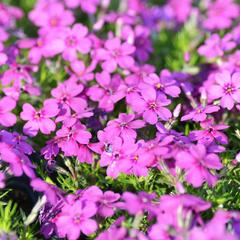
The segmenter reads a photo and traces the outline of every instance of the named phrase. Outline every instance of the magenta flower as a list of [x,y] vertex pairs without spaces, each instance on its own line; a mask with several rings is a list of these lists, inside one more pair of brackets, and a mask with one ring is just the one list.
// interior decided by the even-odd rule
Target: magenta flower
[[130,55],[134,53],[135,49],[135,47],[131,45],[126,42],[122,44],[121,45],[121,40],[118,38],[114,38],[106,41],[104,45],[105,48],[101,48],[97,50],[96,54],[96,58],[101,61],[105,61],[102,64],[102,68],[107,71],[110,72],[114,72],[117,68],[118,64],[121,68],[125,69],[128,69],[132,67],[134,63],[134,59]]
[[0,145],[0,154],[1,160],[9,164],[10,166],[11,171],[14,175],[15,176],[19,176],[23,175],[24,172],[28,177],[33,178],[35,177],[35,174],[33,170],[34,166],[26,155],[22,154],[21,152],[16,149],[15,149],[10,145],[4,142],[1,142]]
[[231,34],[227,34],[221,39],[219,35],[217,34],[212,34],[205,42],[205,44],[199,47],[198,52],[200,55],[204,56],[209,59],[217,57],[221,57],[224,56],[224,53],[231,50],[236,47],[236,43],[232,40],[232,36]]
[[226,109],[231,110],[234,106],[234,102],[240,103],[240,74],[239,72],[235,72],[232,76],[229,71],[226,70],[221,73],[219,73],[215,74],[215,77],[216,83],[209,87],[209,89],[208,93],[211,99],[217,99],[221,98],[220,105],[224,108],[228,108]]
[[171,75],[171,73],[167,70],[162,70],[159,78],[155,73],[149,74],[149,76],[145,78],[145,82],[149,84],[154,87],[158,94],[162,94],[171,96],[172,97],[178,97],[181,91],[176,81]]
[[39,178],[35,178],[31,180],[31,185],[34,190],[39,192],[43,192],[46,196],[48,201],[53,205],[56,204],[59,199],[60,193],[60,192],[56,186],[54,185],[49,184]]
[[228,143],[228,139],[226,135],[219,130],[223,130],[226,129],[230,126],[223,124],[214,125],[213,120],[214,119],[207,119],[200,124],[203,129],[204,130],[195,130],[191,131],[189,136],[192,141],[197,140],[199,143],[208,145],[214,142],[214,140],[222,144],[226,144]]
[[7,127],[13,126],[16,122],[16,116],[12,113],[11,112],[16,106],[16,101],[9,97],[2,97],[4,98],[0,99],[0,125]]
[[82,202],[81,200],[77,200],[72,204],[71,205],[66,203],[65,204],[60,213],[56,216],[55,221],[56,226],[58,235],[62,238],[66,237],[70,240],[77,240],[79,237],[81,232],[86,235],[89,235],[93,233],[97,230],[97,222],[90,218],[92,217],[96,214],[97,210],[96,205],[93,203],[86,201],[88,202]]
[[100,162],[100,166],[103,167],[107,166],[107,175],[111,177],[116,178],[121,173],[127,173],[127,172],[131,166],[130,166],[128,161],[127,161],[131,154],[135,152],[137,148],[137,144],[128,139],[124,139],[124,141],[119,137],[115,137],[112,141],[104,150],[101,155]]
[[106,111],[112,111],[114,108],[115,103],[124,98],[125,94],[125,87],[122,82],[121,76],[116,74],[112,77],[108,72],[104,71],[101,73],[97,73],[96,76],[97,83],[100,85],[94,85],[89,88],[86,94],[88,95],[91,100],[99,102],[99,103],[98,107],[105,110]]
[[74,25],[73,25],[72,29],[66,29],[63,33],[63,40],[62,38],[63,44],[63,51],[62,55],[64,59],[69,61],[73,61],[77,59],[77,53],[87,54],[90,50],[91,46],[91,42],[87,37],[88,31],[87,27],[79,23],[78,23]]
[[217,0],[210,3],[208,7],[207,17],[203,24],[207,29],[214,30],[225,29],[231,26],[232,22],[232,20],[238,17],[239,15],[239,6],[232,0]]
[[56,132],[57,140],[59,148],[64,152],[65,156],[77,156],[79,151],[79,144],[88,144],[92,134],[87,131],[85,126],[80,123],[78,123],[70,127],[62,126],[62,128]]
[[142,98],[140,95],[136,95],[133,99],[132,97],[130,104],[132,108],[135,112],[143,114],[143,119],[147,122],[151,124],[156,124],[158,120],[158,117],[163,120],[168,120],[172,115],[170,111],[167,108],[163,107],[168,105],[172,102],[171,101],[161,94],[162,95],[157,96],[157,91],[152,88],[146,88],[141,91]]
[[78,96],[83,90],[83,85],[72,82],[66,81],[66,82],[59,84],[56,88],[52,89],[51,94],[55,99],[55,102],[60,105],[60,109],[63,109],[63,112],[60,111],[59,115],[63,115],[69,111],[70,111],[69,107],[70,108],[74,110],[78,111],[80,107],[85,106],[86,106],[86,100]]
[[39,110],[36,110],[31,104],[27,103],[26,102],[23,106],[23,110],[20,115],[21,119],[27,121],[23,128],[24,133],[30,136],[36,136],[39,130],[44,134],[49,134],[53,131],[55,130],[56,126],[53,120],[49,119],[57,115],[59,111],[57,104],[49,103],[47,102],[49,101],[45,101],[44,104],[43,108]]
[[45,29],[45,31],[49,31],[51,29],[55,29],[61,27],[65,27],[71,25],[74,21],[74,17],[71,11],[66,10],[64,9],[64,5],[59,2],[53,1],[47,2],[49,1],[43,1],[36,5],[36,8],[31,11],[29,15],[30,20],[36,25]]
[[145,126],[145,122],[142,120],[133,120],[135,119],[135,115],[134,114],[130,114],[120,113],[118,119],[115,119],[108,122],[107,127],[105,130],[108,131],[112,131],[117,135],[115,136],[120,136],[124,138],[126,137],[130,138],[135,139],[137,135],[135,129],[137,129],[141,128]]
[[207,116],[207,114],[219,111],[220,107],[212,105],[210,105],[203,107],[204,106],[199,106],[189,113],[185,115],[181,118],[181,122],[182,121],[192,120],[196,122],[200,122],[206,120]]
[[212,153],[208,154],[204,145],[200,144],[196,145],[192,145],[189,147],[189,151],[183,151],[178,153],[176,159],[176,165],[185,170],[186,172],[186,180],[190,183],[195,187],[200,187],[203,183],[205,181],[211,186],[213,186],[216,182],[216,177],[210,173],[209,169],[214,169],[218,170],[222,168],[222,165],[219,158],[216,154]]

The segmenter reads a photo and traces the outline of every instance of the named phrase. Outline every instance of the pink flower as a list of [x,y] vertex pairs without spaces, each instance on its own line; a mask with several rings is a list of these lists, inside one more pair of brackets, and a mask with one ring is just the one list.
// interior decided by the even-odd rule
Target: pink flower
[[64,5],[58,2],[43,2],[43,1],[35,6],[37,7],[31,11],[29,15],[30,20],[36,25],[45,29],[45,31],[49,31],[51,29],[68,26],[71,25],[74,21],[74,17],[71,11],[69,11],[64,9]]
[[221,39],[219,35],[217,34],[212,34],[205,42],[205,44],[199,47],[198,52],[200,55],[204,56],[209,59],[217,57],[221,57],[224,56],[224,53],[229,51],[236,47],[236,43],[232,40],[232,36],[231,34],[227,34]]
[[24,133],[30,136],[36,136],[39,130],[44,134],[49,134],[53,131],[55,130],[56,126],[54,122],[49,118],[51,118],[57,115],[59,110],[57,104],[53,104],[51,101],[51,104],[46,101],[45,100],[43,108],[39,110],[36,110],[31,104],[27,103],[26,102],[23,106],[23,110],[20,115],[21,119],[27,121],[23,128]]
[[135,129],[137,129],[141,128],[145,126],[145,122],[142,120],[134,120],[135,116],[134,114],[130,114],[120,113],[118,119],[115,119],[108,122],[107,127],[105,130],[108,131],[112,131],[117,135],[115,136],[120,136],[124,138],[126,137],[130,138],[135,139],[137,135]]
[[125,43],[121,44],[121,40],[118,38],[114,38],[106,41],[104,45],[105,48],[101,48],[97,50],[96,54],[96,58],[101,61],[104,61],[102,65],[103,69],[109,72],[114,72],[117,68],[118,64],[121,68],[125,69],[128,69],[132,67],[134,63],[134,59],[130,55],[134,53],[135,49],[135,47],[125,42]]
[[52,89],[51,94],[55,99],[54,101],[58,104],[59,104],[61,110],[59,114],[60,116],[63,115],[69,111],[70,111],[69,107],[70,108],[74,110],[76,109],[76,113],[78,111],[80,106],[86,106],[86,100],[78,96],[83,90],[83,85],[72,82],[66,81],[66,82],[59,84],[56,88]]
[[96,76],[97,83],[100,85],[94,85],[88,89],[87,94],[91,100],[99,102],[99,103],[98,107],[105,110],[106,111],[112,111],[114,108],[115,103],[124,98],[125,94],[125,87],[122,82],[121,76],[116,74],[112,77],[108,72],[104,71],[101,73],[97,73]]
[[200,124],[203,129],[204,130],[195,130],[191,131],[189,136],[192,141],[197,140],[199,143],[208,145],[214,142],[214,139],[216,142],[220,142],[222,144],[226,144],[228,143],[228,139],[226,135],[218,130],[223,130],[228,128],[229,126],[222,124],[215,125],[213,121],[213,119],[207,119]]
[[230,27],[232,23],[232,20],[239,16],[239,6],[232,0],[217,0],[215,1],[210,3],[208,7],[207,17],[203,24],[207,29],[214,30],[224,29]]
[[199,106],[193,110],[189,113],[185,115],[181,118],[181,122],[182,121],[192,120],[196,122],[200,122],[206,120],[207,116],[207,114],[219,111],[220,107],[212,105],[210,105],[203,107],[204,106]]
[[209,172],[209,169],[214,169],[218,170],[222,168],[222,165],[218,156],[217,155],[212,153],[208,154],[204,145],[200,144],[196,145],[192,145],[189,147],[189,151],[183,151],[178,153],[176,159],[176,165],[183,169],[185,169],[186,173],[186,180],[190,183],[195,187],[200,187],[203,183],[205,180],[209,185],[213,186],[216,182],[216,177]]
[[91,46],[91,41],[87,38],[88,30],[85,26],[79,23],[73,25],[72,29],[67,29],[63,32],[63,36],[64,36],[62,40],[63,42],[63,52],[62,54],[64,59],[69,61],[73,61],[77,59],[77,53],[87,54],[90,50]]
[[24,172],[28,177],[33,178],[35,177],[35,174],[33,170],[34,166],[31,162],[28,157],[16,149],[14,149],[11,145],[4,142],[0,142],[0,156],[1,160],[9,164],[12,172],[15,176],[21,176]]
[[0,172],[0,189],[5,188],[5,174],[2,172]]
[[234,106],[234,102],[240,103],[240,74],[239,72],[235,72],[232,76],[229,71],[226,70],[221,73],[219,73],[215,74],[215,77],[216,83],[209,87],[209,89],[208,93],[211,99],[217,99],[221,98],[220,105],[224,108],[228,108],[226,109],[231,110]]
[[153,87],[154,87],[158,94],[162,94],[171,96],[172,97],[178,97],[181,91],[176,81],[171,75],[171,73],[167,70],[162,70],[159,78],[155,73],[150,74],[145,78],[145,82],[149,84]]
[[89,139],[91,138],[91,134],[87,131],[85,126],[79,123],[76,124],[70,127],[62,126],[62,128],[56,132],[57,140],[59,148],[64,152],[65,156],[77,156],[78,154],[80,145],[85,145],[89,143]]
[[0,99],[0,125],[7,127],[13,126],[16,122],[16,117],[13,113],[9,112],[14,109],[16,106],[16,101],[9,97],[2,97],[4,98]]
[[133,99],[132,97],[130,104],[132,108],[135,112],[143,114],[143,119],[147,122],[151,124],[156,124],[158,120],[158,117],[163,120],[168,120],[172,115],[170,111],[167,108],[163,107],[168,105],[172,102],[162,94],[158,96],[157,97],[157,93],[155,89],[151,88],[146,88],[141,91],[142,98],[140,95],[136,95]]
[[96,206],[94,203],[90,202],[82,202],[81,200],[77,200],[72,204],[71,205],[67,203],[66,202],[60,213],[56,216],[55,221],[56,226],[58,235],[62,238],[66,237],[70,240],[77,240],[79,237],[81,232],[86,235],[89,235],[93,233],[97,230],[97,222],[90,218],[92,217],[96,214],[97,210]]

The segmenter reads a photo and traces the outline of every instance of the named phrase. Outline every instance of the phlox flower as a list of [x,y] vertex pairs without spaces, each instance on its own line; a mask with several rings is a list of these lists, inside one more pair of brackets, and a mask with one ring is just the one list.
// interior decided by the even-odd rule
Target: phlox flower
[[170,0],[164,7],[165,9],[172,18],[176,19],[177,22],[182,23],[186,22],[186,21],[188,18],[192,9],[192,0],[183,0],[180,5],[179,2],[176,0]]
[[231,50],[236,47],[236,43],[232,40],[232,36],[231,34],[227,34],[221,39],[219,35],[217,34],[213,34],[205,41],[204,45],[200,46],[198,50],[198,53],[203,56],[204,56],[209,59],[217,57],[221,57],[224,56],[224,53]]
[[116,74],[111,77],[111,76],[108,72],[104,71],[96,74],[96,79],[98,84],[92,86],[88,89],[86,94],[88,95],[91,100],[99,102],[98,107],[105,110],[106,111],[112,111],[114,108],[115,103],[124,98],[125,94],[125,87],[120,76],[121,75]]
[[55,205],[58,201],[60,197],[60,192],[58,188],[54,185],[52,185],[44,181],[39,178],[35,178],[33,179],[32,179],[30,184],[35,191],[42,192],[46,195],[48,201],[53,205]]
[[154,73],[150,74],[146,77],[144,81],[153,87],[154,87],[158,94],[162,94],[171,96],[172,97],[178,97],[181,91],[176,81],[168,70],[162,70],[159,78],[158,75]]
[[197,140],[199,143],[204,144],[210,144],[215,141],[220,143],[222,144],[226,144],[228,143],[228,139],[226,135],[219,130],[223,130],[226,129],[230,126],[223,124],[219,124],[215,125],[213,121],[213,119],[208,119],[200,123],[200,126],[204,129],[202,130],[194,130],[190,132],[189,136],[192,141]]
[[239,16],[239,6],[232,0],[215,0],[217,1],[210,2],[210,3],[207,10],[207,17],[205,21],[204,19],[203,26],[206,28],[210,30],[216,30],[225,29],[231,26],[233,20]]
[[81,232],[86,235],[89,235],[93,233],[97,230],[97,222],[90,218],[92,217],[96,214],[97,210],[97,208],[95,204],[91,202],[82,202],[81,200],[77,200],[72,204],[65,203],[61,211],[55,218],[55,222],[57,230],[59,237],[66,237],[70,240],[76,240],[80,237]]
[[67,81],[59,84],[56,88],[52,89],[51,94],[54,97],[54,101],[52,99],[50,100],[54,102],[57,103],[62,111],[60,111],[59,115],[61,116],[65,114],[70,111],[69,107],[70,108],[75,111],[75,108],[77,113],[80,108],[84,108],[86,105],[86,100],[78,96],[81,94],[84,88],[82,84],[77,84],[73,82]]
[[16,101],[14,99],[4,96],[6,97],[1,98],[0,101],[0,125],[7,127],[13,126],[16,122],[16,116],[12,113],[11,112],[16,106]]
[[205,106],[206,107],[200,105],[190,112],[182,117],[181,120],[182,121],[192,120],[196,122],[200,122],[206,120],[207,116],[207,114],[212,113],[219,111],[220,107],[218,106],[211,105]]
[[113,120],[109,121],[107,125],[106,131],[113,131],[116,135],[117,136],[126,137],[134,139],[137,137],[136,130],[145,126],[145,122],[142,120],[135,120],[135,114],[130,114],[120,113],[118,118]]
[[116,137],[112,140],[111,144],[107,145],[107,146],[102,153],[99,162],[101,167],[106,167],[107,165],[107,175],[114,178],[118,177],[119,174],[127,172],[130,166],[129,165],[128,161],[127,161],[130,155],[131,154],[135,152],[137,148],[137,144],[131,141],[133,140],[126,139],[124,140],[119,137]]
[[135,52],[135,48],[134,46],[127,43],[128,42],[121,43],[121,40],[118,38],[114,38],[106,41],[104,45],[104,48],[101,48],[97,50],[96,55],[97,60],[102,61],[103,61],[102,66],[103,69],[109,72],[113,72],[117,69],[117,65],[124,69],[129,69],[133,66],[134,62],[134,58],[130,55]]
[[80,145],[85,145],[89,143],[89,139],[91,138],[91,133],[87,131],[85,126],[80,123],[76,123],[76,124],[70,127],[67,127],[63,125],[61,129],[59,129],[56,133],[57,143],[59,148],[64,152],[65,156],[77,156],[79,153],[80,149]]
[[32,137],[36,136],[39,130],[44,134],[49,134],[53,131],[55,130],[56,126],[53,120],[49,119],[53,117],[54,117],[58,114],[59,110],[57,104],[49,103],[47,102],[49,101],[45,101],[44,104],[43,108],[39,109],[41,110],[36,110],[31,104],[27,103],[24,104],[22,108],[23,110],[20,115],[21,119],[28,122],[24,125],[23,129],[24,133]]
[[62,55],[64,59],[71,62],[77,59],[77,53],[79,52],[83,54],[87,54],[90,50],[91,46],[91,41],[87,37],[88,32],[88,28],[80,23],[75,23],[72,28],[67,28],[63,31],[62,35],[62,47],[63,45],[62,51]]
[[234,102],[240,103],[240,72],[233,73],[232,76],[229,71],[226,70],[220,73],[216,73],[215,76],[216,83],[209,87],[209,89],[208,93],[211,99],[217,99],[221,98],[220,103],[221,107],[226,108],[230,111],[234,106]]
[[64,9],[64,5],[62,3],[58,2],[50,2],[46,1],[48,2],[43,2],[37,5],[35,9],[34,9],[29,13],[29,17],[30,19],[36,26],[44,28],[44,31],[49,31],[56,28],[69,26],[70,25],[74,22],[74,17],[71,11]]
[[192,240],[208,240],[215,239],[236,240],[239,238],[238,237],[227,230],[226,226],[230,219],[230,215],[229,213],[222,210],[218,210],[214,215],[214,216],[209,222],[205,224],[202,228],[198,227],[193,228],[190,232],[189,237]]
[[138,113],[143,115],[143,119],[148,123],[152,124],[156,124],[158,120],[158,117],[163,120],[165,121],[172,117],[171,111],[164,107],[168,105],[172,102],[163,95],[158,95],[157,97],[157,91],[153,88],[146,88],[141,91],[141,97],[140,95],[136,95],[135,97],[131,99],[130,105],[134,111]]
[[212,153],[208,154],[205,146],[201,144],[197,144],[199,145],[192,145],[189,147],[189,151],[183,151],[178,153],[176,157],[176,165],[185,170],[186,172],[186,180],[190,183],[195,187],[200,187],[203,183],[205,181],[211,186],[215,185],[217,178],[209,172],[209,169],[214,169],[218,170],[222,168],[222,163],[221,165],[220,159],[216,154]]
[[117,202],[120,198],[120,194],[109,191],[103,192],[99,187],[95,186],[92,186],[80,192],[81,200],[93,201],[96,205],[98,210],[97,209],[97,213],[104,217],[108,217],[113,216],[116,208],[116,204]]
[[0,157],[2,161],[8,163],[13,174],[13,175],[18,177],[19,176],[23,175],[25,173],[28,177],[32,178],[35,177],[35,174],[33,170],[34,166],[31,162],[28,157],[16,149],[14,149],[11,145],[4,142],[1,142],[0,145]]

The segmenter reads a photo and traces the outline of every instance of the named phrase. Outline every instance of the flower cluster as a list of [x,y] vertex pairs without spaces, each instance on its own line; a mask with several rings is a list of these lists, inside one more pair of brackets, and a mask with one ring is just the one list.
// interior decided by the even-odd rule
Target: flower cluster
[[[24,230],[15,233],[20,236],[34,220],[40,228],[39,233],[46,238],[63,238],[74,240],[87,236],[91,239],[144,240],[161,240],[240,239],[240,213],[236,211],[240,203],[233,202],[239,197],[234,184],[239,183],[238,177],[239,147],[240,73],[240,29],[239,24],[240,4],[233,0],[181,0],[169,0],[157,5],[153,1],[137,0],[36,0],[33,6],[25,5],[19,8],[0,2],[0,191],[8,190],[11,179],[26,177],[31,191],[41,197],[25,221]],[[13,233],[0,227],[0,235]]]

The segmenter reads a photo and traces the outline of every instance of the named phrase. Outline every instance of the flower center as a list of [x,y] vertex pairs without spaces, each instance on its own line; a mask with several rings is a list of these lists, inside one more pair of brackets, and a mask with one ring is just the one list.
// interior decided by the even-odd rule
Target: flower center
[[157,103],[154,101],[152,101],[148,103],[148,108],[151,110],[156,110],[158,107]]
[[200,114],[201,113],[204,111],[200,108],[198,108],[197,110],[196,108],[196,113]]
[[42,117],[41,111],[39,111],[35,113],[34,118],[38,120],[39,119]]
[[121,54],[121,50],[117,48],[116,50],[115,48],[112,52],[113,57],[119,57]]
[[72,47],[77,45],[77,38],[74,36],[68,36],[65,41],[65,42],[68,47]]
[[157,90],[162,90],[164,87],[165,86],[160,83],[157,83],[155,86]]
[[54,17],[50,19],[50,26],[55,27],[57,26],[59,22],[59,18],[58,17]]
[[224,86],[224,92],[225,94],[229,94],[229,95],[234,93],[235,89],[234,85],[230,83],[226,84]]
[[79,213],[77,214],[73,217],[73,221],[75,224],[79,224],[80,223],[82,219],[81,220],[81,215]]
[[37,40],[37,45],[38,47],[42,47],[43,45],[43,41],[40,39]]
[[133,160],[136,161],[140,158],[139,157],[138,155],[134,155]]

